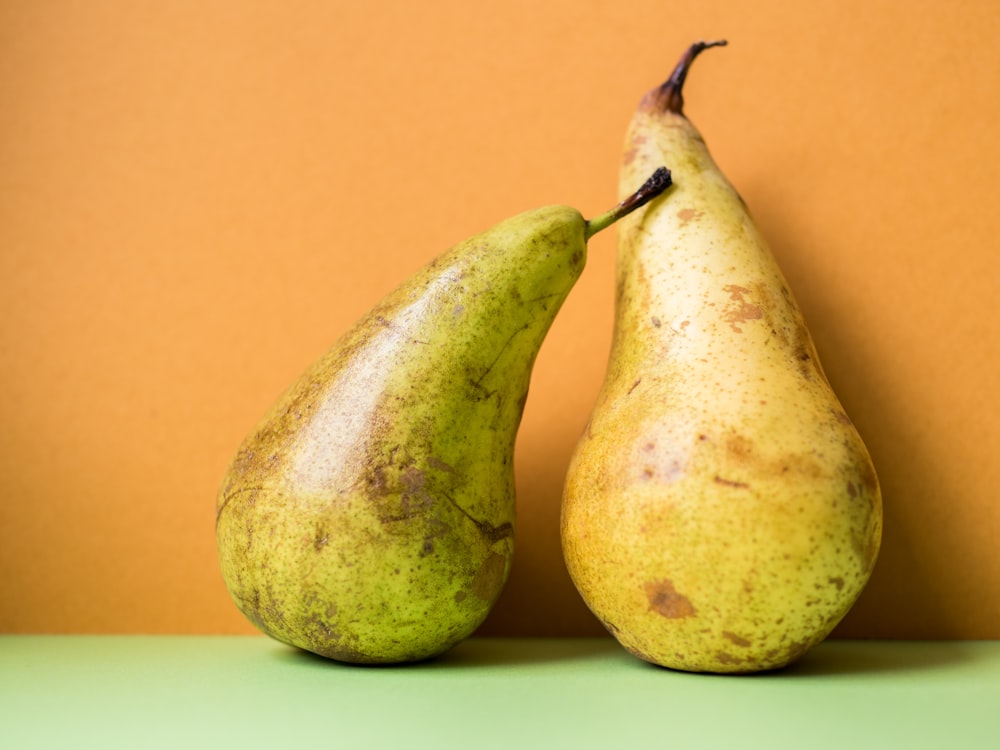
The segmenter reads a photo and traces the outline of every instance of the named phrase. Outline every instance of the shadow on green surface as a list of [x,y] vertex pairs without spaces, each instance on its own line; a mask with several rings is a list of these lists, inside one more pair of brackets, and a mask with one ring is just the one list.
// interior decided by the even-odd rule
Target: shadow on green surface
[[953,667],[977,658],[968,644],[961,641],[888,641],[828,640],[803,656],[801,660],[774,674],[793,678],[798,677],[841,675],[884,674],[907,672],[921,672]]
[[829,640],[822,643],[789,667],[769,672],[743,675],[723,675],[680,672],[648,663],[628,654],[611,637],[547,639],[527,638],[470,638],[440,656],[423,662],[391,665],[360,665],[339,662],[301,650],[276,644],[275,658],[290,663],[331,670],[388,671],[408,671],[525,668],[615,661],[621,669],[663,673],[707,679],[782,680],[840,677],[877,677],[911,673],[924,673],[958,668],[982,657],[973,644],[960,641],[889,641]]
[[595,660],[628,656],[614,640],[609,638],[568,638],[560,639],[512,638],[471,638],[460,643],[446,653],[423,662],[389,665],[362,665],[339,662],[305,651],[289,647],[280,647],[276,654],[277,658],[294,663],[309,664],[323,668],[369,670],[418,670],[515,667]]
[[611,637],[601,638],[526,639],[510,638],[474,638],[462,643],[434,661],[444,666],[505,666],[550,664],[556,662],[578,662],[611,658],[623,653],[620,647]]
[[[689,673],[694,676],[709,679],[782,680],[841,677],[877,677],[913,673],[924,673],[957,668],[978,658],[975,647],[961,641],[899,641],[867,640],[828,640],[818,645],[794,663],[784,668],[766,672],[728,675],[705,673]],[[636,663],[642,668],[667,672],[675,671],[637,660]]]

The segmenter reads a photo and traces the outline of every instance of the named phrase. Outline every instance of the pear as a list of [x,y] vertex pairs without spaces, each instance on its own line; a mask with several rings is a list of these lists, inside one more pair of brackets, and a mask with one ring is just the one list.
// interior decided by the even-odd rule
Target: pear
[[870,455],[823,373],[812,339],[784,276],[741,199],[710,156],[702,136],[683,113],[682,86],[693,59],[715,42],[692,45],[665,84],[647,93],[634,113],[625,142],[620,184],[664,159],[673,166],[674,188],[620,224],[614,335],[606,376],[587,427],[572,456],[564,490],[561,524],[564,557],[572,579],[588,607],[629,652],[649,662],[679,670],[720,673],[758,672],[788,665],[825,637],[850,609],[870,576],[880,545],[882,515],[879,485]]
[[216,536],[223,578],[236,605],[255,626],[277,640],[335,660],[357,663],[400,663],[433,658],[469,635],[486,618],[509,574],[514,542],[515,507],[513,453],[534,360],[554,317],[585,265],[587,239],[668,187],[669,171],[659,168],[637,192],[610,211],[589,222],[568,206],[549,206],[517,215],[459,244],[413,275],[362,318],[286,391],[245,440],[224,476],[217,501]]

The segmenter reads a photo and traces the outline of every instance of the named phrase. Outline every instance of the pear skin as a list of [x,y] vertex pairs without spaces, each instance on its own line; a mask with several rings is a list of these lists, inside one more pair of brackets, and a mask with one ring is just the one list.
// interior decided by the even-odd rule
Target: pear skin
[[805,322],[782,273],[740,197],[712,159],[699,132],[683,113],[681,90],[692,60],[711,43],[691,46],[667,83],[646,95],[635,112],[626,137],[621,174],[623,186],[654,163],[671,163],[674,188],[620,223],[615,328],[606,377],[588,425],[573,455],[565,486],[561,524],[564,557],[574,583],[589,608],[629,652],[656,664],[679,670],[720,673],[760,672],[788,665],[828,635],[855,602],[871,574],[880,546],[882,515],[880,488],[869,453],[825,376]]
[[408,279],[367,314],[289,388],[244,441],[224,477],[217,499],[216,536],[223,578],[236,605],[255,626],[277,640],[335,660],[357,663],[397,663],[423,660],[442,653],[473,632],[491,610],[509,574],[514,546],[515,510],[514,447],[534,361],[554,317],[585,266],[587,238],[669,186],[669,173],[663,169],[630,199],[589,223],[573,207],[553,206],[525,212],[459,244]]

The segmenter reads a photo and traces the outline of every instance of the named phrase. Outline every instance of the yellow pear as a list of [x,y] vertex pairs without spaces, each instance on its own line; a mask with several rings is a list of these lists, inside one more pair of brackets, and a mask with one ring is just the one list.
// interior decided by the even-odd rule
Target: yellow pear
[[869,453],[826,379],[801,313],[774,258],[741,199],[710,156],[701,135],[682,112],[682,86],[693,59],[716,42],[692,45],[665,84],[647,93],[634,114],[625,143],[620,184],[629,185],[652,164],[671,164],[674,188],[620,223],[615,328],[606,377],[590,420],[571,461],[564,493],[561,529],[566,566],[585,603],[627,650],[646,661],[680,670],[724,673],[761,671],[786,666],[828,635],[853,605],[869,578],[879,550],[882,518],[880,489]]
[[659,168],[639,190],[612,210],[587,222],[575,208],[554,205],[522,213],[460,243],[403,282],[351,328],[289,388],[243,442],[224,477],[216,504],[216,538],[224,580],[237,606],[254,625],[277,640],[336,660],[360,663],[396,663],[423,660],[442,653],[474,631],[495,604],[510,571],[514,542],[514,446],[535,357],[558,310],[585,266],[587,239],[670,186],[669,171]]

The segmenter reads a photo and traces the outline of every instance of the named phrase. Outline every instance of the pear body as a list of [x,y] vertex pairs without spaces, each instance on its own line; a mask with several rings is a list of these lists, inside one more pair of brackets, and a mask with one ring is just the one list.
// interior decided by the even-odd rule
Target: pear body
[[811,337],[780,269],[742,201],[712,159],[700,134],[683,113],[666,110],[656,89],[636,109],[626,140],[620,184],[627,185],[651,163],[669,163],[675,180],[671,192],[620,222],[615,329],[606,378],[587,428],[574,453],[566,481],[562,515],[563,550],[571,577],[588,606],[627,650],[645,660],[673,669],[721,673],[762,671],[786,666],[825,637],[849,610],[867,582],[879,549],[882,517],[879,485],[869,454],[822,371]]
[[515,523],[514,446],[535,357],[554,316],[582,270],[586,258],[585,221],[575,209],[557,206],[523,213],[455,246],[388,295],[291,386],[244,441],[223,480],[217,502],[216,539],[225,582],[237,606],[258,628],[278,640],[336,660],[359,663],[415,662],[440,654],[470,634],[486,618],[511,570]]

